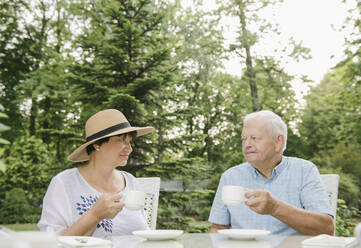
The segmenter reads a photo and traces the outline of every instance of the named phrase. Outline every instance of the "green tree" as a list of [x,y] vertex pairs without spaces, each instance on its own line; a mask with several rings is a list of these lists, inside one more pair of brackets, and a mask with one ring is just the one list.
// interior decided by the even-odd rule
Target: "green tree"
[[29,214],[31,214],[32,207],[30,205],[27,199],[24,191],[20,188],[14,188],[6,192],[6,194],[4,202],[0,205],[0,223],[6,224],[15,223],[26,223],[26,219]]
[[[148,97],[152,91],[159,92],[172,82],[172,71],[169,63],[170,55],[170,49],[167,44],[167,36],[161,28],[164,18],[167,14],[166,10],[167,6],[162,1],[155,3],[149,0],[123,1],[112,0],[107,2],[95,1],[96,5],[83,5],[78,7],[85,22],[90,22],[84,28],[76,43],[76,49],[80,50],[78,57],[71,70],[73,74],[71,81],[76,87],[73,92],[75,103],[79,107],[80,119],[73,127],[77,128],[94,112],[106,108],[116,108],[123,112],[134,126],[152,124],[152,114],[148,112]],[[143,167],[149,162],[151,154],[149,152],[151,146],[145,143],[143,138],[135,141],[135,148],[127,170],[134,171]]]
[[348,204],[357,205],[361,204],[355,200],[359,198],[361,183],[359,172],[361,168],[359,162],[361,158],[360,147],[358,136],[357,120],[360,114],[352,111],[360,107],[357,101],[351,102],[347,102],[343,100],[344,95],[350,90],[344,86],[343,76],[344,68],[337,68],[332,72],[325,76],[321,83],[312,89],[306,98],[307,104],[302,115],[302,121],[299,125],[299,129],[304,147],[299,148],[304,152],[304,156],[313,161],[319,166],[330,169],[334,173],[344,173],[346,178],[355,178],[347,182],[349,185],[344,190],[340,190],[341,196]]
[[357,2],[355,8],[349,11],[350,14],[346,22],[345,27],[352,27],[352,34],[346,37],[346,48],[345,52],[346,58],[337,65],[335,73],[339,80],[338,84],[343,87],[339,93],[339,101],[336,102],[339,108],[342,108],[344,113],[341,117],[340,121],[344,127],[341,132],[342,138],[348,142],[354,141],[361,145],[361,128],[359,124],[361,121],[361,82],[360,78],[361,74],[361,41],[360,37],[361,31],[361,20],[360,15],[361,3]]
[[0,48],[4,57],[0,61],[2,69],[0,73],[0,88],[4,89],[3,95],[0,99],[4,106],[8,106],[6,112],[9,116],[7,124],[13,127],[6,137],[11,141],[17,136],[30,134],[39,137],[52,148],[56,149],[56,155],[59,161],[63,162],[64,153],[68,152],[66,140],[70,135],[62,130],[66,125],[68,112],[72,112],[71,89],[67,80],[67,68],[71,60],[69,45],[71,41],[70,23],[71,17],[69,10],[70,1],[62,0],[52,1],[2,1],[4,13],[1,25],[7,26],[1,29],[3,39]]
[[361,158],[360,152],[361,138],[360,140],[361,131],[360,127],[361,115],[361,94],[360,79],[361,71],[360,56],[361,54],[359,37],[361,28],[359,11],[361,6],[359,2],[354,10],[355,15],[350,12],[349,22],[353,27],[354,32],[347,39],[347,48],[345,51],[346,59],[343,60],[324,77],[320,84],[312,88],[306,99],[307,104],[302,114],[302,121],[299,125],[300,134],[306,149],[302,149],[307,157],[310,158],[323,168],[342,175],[341,179],[340,192],[342,198],[349,204],[360,207],[360,191],[361,183],[359,172],[361,167],[359,162]]
[[17,187],[22,188],[25,192],[27,198],[33,207],[39,207],[51,178],[51,176],[57,172],[54,167],[54,157],[52,153],[48,151],[47,147],[41,140],[32,136],[29,137],[25,136],[20,137],[11,144],[9,149],[10,153],[5,162],[7,166],[3,176],[0,179],[0,186],[3,193]]
[[72,101],[72,86],[68,80],[69,74],[69,66],[72,62],[73,58],[71,54],[71,41],[73,35],[70,29],[73,24],[74,15],[71,14],[70,2],[65,0],[55,0],[51,2],[47,1],[39,1],[33,4],[34,12],[32,15],[32,22],[27,24],[28,35],[33,45],[32,49],[34,66],[30,72],[26,74],[26,79],[15,89],[22,94],[18,95],[17,100],[25,111],[22,112],[24,129],[31,135],[41,138],[45,144],[49,145],[49,149],[54,149],[59,163],[63,163],[65,155],[69,152],[67,138],[75,136],[74,132],[65,130],[68,123],[73,119],[69,117],[69,113],[74,113],[76,108]]
[[[202,190],[196,191],[191,188],[194,181],[209,178],[209,156],[212,144],[212,140],[209,133],[219,120],[221,105],[217,106],[221,101],[221,93],[217,95],[217,91],[221,88],[221,83],[217,75],[216,69],[221,65],[222,49],[222,39],[220,30],[216,29],[217,20],[212,17],[210,19],[211,14],[202,10],[200,5],[195,6],[195,9],[182,10],[180,3],[176,3],[164,27],[165,29],[174,31],[169,40],[170,46],[175,48],[175,52],[171,59],[171,63],[177,69],[173,78],[175,83],[169,86],[159,93],[152,95],[152,111],[154,115],[154,121],[157,128],[156,153],[157,158],[154,163],[141,174],[161,176],[163,180],[178,179],[183,179],[183,191],[174,194],[163,192],[161,198],[159,216],[159,228],[182,228],[186,230],[194,230],[189,223],[193,220],[184,216],[200,216],[202,209],[206,211],[210,203],[206,196],[210,193]],[[214,105],[218,111],[210,111]]]
[[217,69],[222,67],[221,59],[224,58],[223,39],[221,31],[217,26],[218,20],[211,12],[202,11],[202,1],[199,5],[195,4],[194,9],[188,9],[178,12],[177,17],[173,21],[174,29],[176,33],[174,42],[178,45],[177,54],[173,59],[180,69],[177,84],[171,89],[173,94],[176,93],[177,101],[172,98],[169,104],[175,110],[173,116],[183,124],[178,125],[179,131],[177,137],[179,141],[186,145],[185,149],[180,149],[187,152],[183,156],[190,158],[200,157],[208,161],[212,143],[211,132],[217,125],[222,115],[222,110],[224,98],[222,94],[224,91],[220,74]]
[[[4,171],[5,169],[5,165],[2,160],[1,158],[3,157],[2,155],[4,151],[2,146],[1,148],[0,146],[0,171]],[[4,131],[6,131],[10,129],[9,127],[5,125],[0,122],[0,133]],[[7,118],[7,115],[3,113],[3,107],[0,103],[0,118]],[[10,144],[8,143],[10,142],[0,136],[0,145]]]
[[340,67],[326,75],[319,85],[311,89],[310,93],[306,98],[307,103],[302,115],[302,121],[299,126],[300,134],[308,148],[305,152],[306,156],[309,158],[322,151],[327,151],[332,150],[341,140],[346,144],[350,144],[354,143],[361,144],[359,138],[360,130],[358,126],[361,114],[358,110],[361,106],[359,100],[355,97],[353,101],[344,97],[349,94],[356,95],[360,94],[361,88],[355,84],[352,90],[347,86],[351,84],[352,80],[345,80],[345,68]]
[[[252,111],[257,111],[265,108],[261,102],[259,91],[260,85],[260,78],[257,74],[261,72],[272,78],[277,77],[281,78],[287,75],[279,64],[280,58],[290,57],[294,59],[304,58],[308,58],[308,54],[309,50],[296,43],[291,37],[289,44],[283,44],[289,47],[288,49],[283,48],[279,49],[275,48],[275,54],[273,58],[265,54],[261,54],[257,50],[257,46],[264,41],[266,37],[271,37],[279,34],[276,25],[272,25],[271,21],[267,20],[262,17],[262,11],[267,8],[276,7],[283,1],[273,0],[252,1],[240,0],[233,0],[225,3],[218,1],[220,5],[219,10],[221,15],[236,17],[240,21],[237,30],[237,35],[235,42],[229,46],[229,51],[239,57],[242,65],[246,65],[244,69],[240,68],[240,71],[243,70],[243,78],[249,85],[252,104]],[[269,80],[266,89],[271,89],[275,86]],[[276,74],[280,74],[278,77]]]
[[24,18],[23,12],[29,9],[26,1],[18,0],[11,1],[1,0],[0,3],[0,83],[0,104],[5,107],[4,113],[9,117],[4,122],[5,124],[12,127],[12,129],[2,135],[4,138],[11,141],[17,136],[17,130],[23,130],[21,113],[17,97],[20,93],[14,90],[25,78],[26,73],[28,73],[33,63],[31,58],[30,51],[31,44],[26,38],[26,31],[20,26]]
[[305,97],[306,101],[306,106],[302,112],[302,121],[299,125],[299,131],[302,138],[307,149],[305,149],[305,158],[312,158],[314,154],[315,154],[323,150],[330,150],[336,145],[342,128],[343,128],[340,122],[341,117],[344,113],[342,106],[335,103],[340,101],[339,94],[342,90],[342,86],[338,83],[339,80],[329,74],[324,77],[320,84],[310,90],[309,94]]

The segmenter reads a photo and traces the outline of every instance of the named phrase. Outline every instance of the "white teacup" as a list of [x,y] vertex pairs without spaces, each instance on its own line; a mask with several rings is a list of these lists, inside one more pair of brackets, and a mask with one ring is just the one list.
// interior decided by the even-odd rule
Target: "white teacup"
[[138,210],[143,208],[145,199],[145,194],[143,191],[135,190],[129,190],[123,194],[125,199],[124,202],[126,208],[130,210]]
[[238,206],[242,204],[245,200],[245,194],[246,190],[243,188],[239,186],[229,185],[225,185],[222,189],[222,200],[225,205],[232,206]]

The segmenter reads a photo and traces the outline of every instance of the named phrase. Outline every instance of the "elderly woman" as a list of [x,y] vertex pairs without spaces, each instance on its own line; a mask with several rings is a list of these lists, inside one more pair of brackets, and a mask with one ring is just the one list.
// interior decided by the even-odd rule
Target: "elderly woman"
[[148,230],[144,210],[128,210],[122,201],[122,193],[128,190],[137,190],[139,186],[134,177],[129,173],[115,169],[119,166],[125,166],[132,151],[131,142],[134,138],[148,133],[152,131],[153,127],[132,127],[120,111],[113,109],[108,109],[99,112],[90,117],[85,126],[86,142],[69,155],[68,160],[75,162],[87,161],[84,165],[63,171],[53,178],[44,197],[42,214],[38,226],[41,231],[55,232],[61,235],[106,237],[112,235],[125,235],[130,234],[135,230]]

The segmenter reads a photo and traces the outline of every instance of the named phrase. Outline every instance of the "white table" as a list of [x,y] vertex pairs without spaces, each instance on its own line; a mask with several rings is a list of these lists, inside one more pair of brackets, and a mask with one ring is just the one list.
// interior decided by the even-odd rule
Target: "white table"
[[193,233],[189,234],[184,234],[180,237],[174,240],[154,241],[148,241],[133,235],[125,236],[116,236],[112,237],[113,247],[116,248],[121,248],[125,247],[130,248],[301,248],[301,242],[305,239],[312,237],[310,236],[303,236],[299,235],[287,236],[271,235],[253,240],[234,240],[219,234],[204,234]]

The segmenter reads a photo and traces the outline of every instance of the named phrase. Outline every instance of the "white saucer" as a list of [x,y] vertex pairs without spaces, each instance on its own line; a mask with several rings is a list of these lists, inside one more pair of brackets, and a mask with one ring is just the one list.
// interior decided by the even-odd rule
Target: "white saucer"
[[266,230],[252,229],[221,229],[223,230],[218,230],[218,234],[219,233],[231,238],[236,239],[248,240],[257,238],[258,237],[262,237],[267,235],[270,234],[270,231]]
[[158,229],[160,230],[147,230],[133,231],[133,234],[140,237],[150,240],[161,240],[174,239],[182,235],[183,234],[183,230],[164,230]]
[[111,248],[113,243],[109,240],[104,239],[95,237],[83,236],[58,236],[58,241],[60,245],[60,247],[72,247],[77,248],[84,247],[105,248]]
[[160,240],[156,241],[152,240],[151,241],[147,240],[144,241],[136,244],[137,245],[133,248],[184,248],[184,246],[182,244],[175,240]]
[[217,248],[272,248],[271,245],[265,242],[256,240],[241,240],[230,239],[220,242]]

